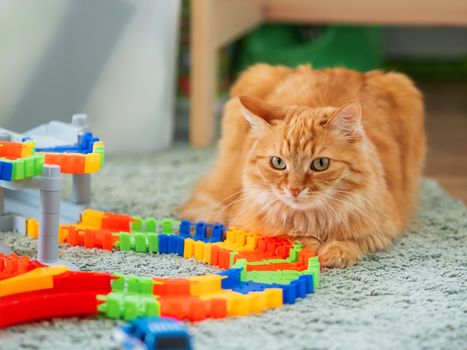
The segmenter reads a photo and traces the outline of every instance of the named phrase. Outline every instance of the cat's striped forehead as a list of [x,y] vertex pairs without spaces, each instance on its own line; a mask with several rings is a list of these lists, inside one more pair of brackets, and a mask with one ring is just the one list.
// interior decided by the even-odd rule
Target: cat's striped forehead
[[313,148],[314,144],[320,137],[323,133],[323,123],[337,110],[332,107],[315,108],[297,107],[292,110],[287,114],[278,136],[282,139],[281,146],[281,151],[284,153],[309,151]]

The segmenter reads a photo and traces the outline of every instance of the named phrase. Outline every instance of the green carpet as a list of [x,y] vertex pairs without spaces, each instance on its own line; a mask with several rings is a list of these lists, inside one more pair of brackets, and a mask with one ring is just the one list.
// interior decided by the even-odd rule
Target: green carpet
[[[346,269],[323,271],[321,284],[316,293],[295,304],[254,316],[202,322],[190,325],[196,349],[460,349],[467,347],[467,210],[460,202],[449,197],[434,181],[425,180],[421,191],[419,215],[413,226],[389,251],[370,255],[355,266]],[[93,208],[145,216],[172,217],[177,207],[189,194],[191,188],[201,174],[207,170],[214,157],[213,150],[194,150],[180,144],[171,150],[158,155],[135,158],[108,158],[102,172],[93,178]],[[111,349],[116,347],[109,336],[117,321],[89,317],[83,318],[58,319],[13,327],[0,331],[0,349]],[[216,269],[175,256],[101,251],[62,246],[60,250],[61,256],[75,263],[84,271],[102,271],[132,273],[141,275],[184,276],[202,274]],[[19,254],[35,255],[36,242],[7,232],[0,234],[0,238]]]

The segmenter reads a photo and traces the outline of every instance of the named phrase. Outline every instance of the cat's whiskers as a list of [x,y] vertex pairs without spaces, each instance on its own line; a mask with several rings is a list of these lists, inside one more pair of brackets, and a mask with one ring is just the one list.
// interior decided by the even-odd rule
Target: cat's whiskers
[[368,207],[363,207],[360,205],[355,203],[359,202],[353,201],[347,201],[337,197],[330,197],[326,199],[328,200],[340,203],[350,204],[351,210],[346,210],[348,220],[350,219],[350,215],[355,218],[360,219],[366,220],[365,224],[369,222],[374,230],[378,233],[382,234],[383,233],[380,226],[374,219],[374,218],[367,213]]
[[[257,197],[259,193],[251,192],[251,193],[244,190],[242,195],[236,200],[222,207],[222,208],[218,213],[213,212],[209,217],[210,220],[214,215],[218,214],[217,215],[215,220],[220,220],[222,219],[222,215],[225,211],[227,209],[233,205],[248,199],[253,199]],[[259,186],[258,188],[254,188],[256,189],[260,189]]]
[[[375,211],[380,215],[384,217],[386,220],[390,221],[389,215],[383,211],[382,207],[378,206],[370,200],[367,196],[359,195],[358,196],[358,200],[364,202],[369,206],[369,209],[371,209]],[[350,196],[348,195],[355,197],[356,195],[357,194],[348,191],[342,190],[335,190],[335,192],[340,194],[343,195]],[[350,203],[353,204],[353,202]],[[368,209],[368,208],[364,208],[367,209]]]
[[[245,189],[241,189],[243,190],[240,190],[227,196],[219,202],[216,205],[212,210],[213,213],[217,210],[221,208],[224,202],[233,197],[236,195],[243,194],[245,191]],[[260,189],[259,185],[258,187],[257,185],[256,188]]]

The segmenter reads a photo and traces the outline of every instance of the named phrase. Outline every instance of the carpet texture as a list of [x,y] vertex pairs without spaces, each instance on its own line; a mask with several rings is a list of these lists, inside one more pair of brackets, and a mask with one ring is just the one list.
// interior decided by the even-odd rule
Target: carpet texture
[[[419,215],[412,227],[389,251],[370,255],[355,266],[345,269],[323,271],[321,284],[316,293],[294,304],[258,315],[217,321],[207,321],[190,325],[196,349],[456,349],[467,349],[467,210],[460,202],[451,198],[433,181],[425,180],[421,191]],[[108,158],[102,172],[93,178],[93,208],[145,216],[173,217],[177,207],[189,194],[191,188],[201,174],[207,170],[214,157],[214,150],[194,150],[182,145],[178,145],[172,149],[157,155],[137,158]],[[0,349],[111,349],[116,347],[109,336],[117,321],[89,317],[83,318],[58,319],[13,327],[0,331]],[[76,264],[84,271],[102,271],[131,273],[146,276],[187,276],[216,271],[215,268],[174,256],[100,251],[61,246],[60,255]],[[35,255],[36,242],[7,232],[0,234],[0,239],[20,254]]]

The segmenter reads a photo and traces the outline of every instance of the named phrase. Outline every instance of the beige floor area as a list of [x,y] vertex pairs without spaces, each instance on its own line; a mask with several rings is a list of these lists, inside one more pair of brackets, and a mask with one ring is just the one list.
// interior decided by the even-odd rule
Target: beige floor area
[[425,94],[426,112],[426,121],[428,136],[428,144],[429,148],[425,172],[426,176],[436,179],[450,194],[460,199],[467,205],[467,82],[436,82],[422,83],[417,84]]

